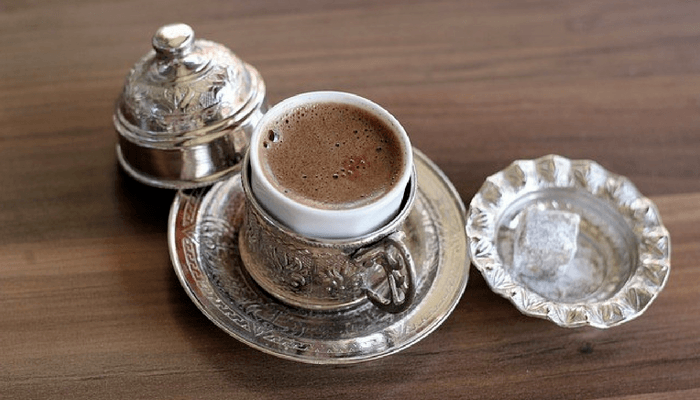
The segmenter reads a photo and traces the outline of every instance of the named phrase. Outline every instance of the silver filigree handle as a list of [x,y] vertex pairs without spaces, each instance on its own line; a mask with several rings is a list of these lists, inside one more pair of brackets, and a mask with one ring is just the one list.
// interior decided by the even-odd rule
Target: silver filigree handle
[[379,266],[384,270],[389,289],[388,298],[369,288],[365,289],[366,296],[374,305],[385,312],[398,313],[405,311],[412,303],[415,295],[415,267],[409,251],[404,241],[405,235],[402,231],[397,231],[370,246],[358,249],[353,256],[355,263],[369,269]]

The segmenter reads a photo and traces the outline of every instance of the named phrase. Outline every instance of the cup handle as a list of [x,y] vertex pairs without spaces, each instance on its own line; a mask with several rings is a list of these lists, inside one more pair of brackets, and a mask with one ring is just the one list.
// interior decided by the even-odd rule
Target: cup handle
[[412,304],[415,294],[415,269],[413,260],[404,241],[405,233],[398,231],[369,246],[359,249],[353,254],[353,259],[357,264],[367,268],[381,266],[385,272],[390,292],[387,298],[369,288],[365,289],[366,296],[377,308],[389,313],[399,313],[404,311]]

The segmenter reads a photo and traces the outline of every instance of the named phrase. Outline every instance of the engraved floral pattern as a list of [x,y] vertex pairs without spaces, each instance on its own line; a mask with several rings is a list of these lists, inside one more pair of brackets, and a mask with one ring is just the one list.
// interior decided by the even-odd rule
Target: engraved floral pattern
[[246,105],[249,100],[257,94],[252,92],[251,79],[244,63],[224,46],[202,39],[196,41],[193,51],[183,58],[167,59],[158,58],[153,50],[142,58],[131,70],[127,77],[117,111],[120,121],[130,128],[129,133],[143,139],[154,141],[167,141],[175,138],[194,137],[203,134],[202,129],[218,124],[233,116]]
[[330,297],[337,299],[342,297],[342,293],[348,292],[359,293],[364,283],[362,275],[354,272],[345,264],[341,265],[332,267],[321,272],[319,279],[323,287],[325,287]]
[[277,293],[281,296],[293,298],[302,303],[305,298],[324,299],[329,302],[342,302],[351,301],[361,295],[364,284],[364,277],[361,269],[351,263],[347,255],[340,252],[314,251],[289,237],[265,227],[260,217],[247,206],[246,217],[244,225],[245,239],[243,256],[254,278],[262,287],[274,292],[282,287],[285,293]]

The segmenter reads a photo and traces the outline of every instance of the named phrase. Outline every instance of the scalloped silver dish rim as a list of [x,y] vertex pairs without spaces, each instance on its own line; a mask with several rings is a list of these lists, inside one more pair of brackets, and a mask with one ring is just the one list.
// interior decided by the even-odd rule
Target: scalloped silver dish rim
[[[215,206],[219,207],[238,208],[244,203],[239,173],[210,187],[178,192],[173,202],[168,223],[168,244],[173,268],[186,293],[205,316],[231,336],[258,350],[284,359],[313,364],[348,364],[373,360],[396,353],[416,343],[437,329],[454,310],[467,286],[470,264],[468,257],[467,240],[464,225],[465,208],[458,193],[444,175],[425,155],[414,149],[415,161],[418,172],[418,191],[423,185],[437,190],[423,191],[426,203],[436,214],[429,217],[436,228],[435,233],[441,241],[436,261],[437,272],[432,282],[424,287],[422,300],[404,312],[381,323],[376,329],[361,336],[317,338],[309,336],[299,339],[273,324],[241,310],[234,303],[232,308],[225,304],[229,301],[237,302],[236,298],[223,299],[207,275],[206,266],[196,261],[187,262],[188,254],[181,248],[188,229],[178,225],[179,214],[186,213],[192,221],[189,226],[196,226],[207,217],[203,204],[208,196],[219,197],[227,190],[234,190],[241,200]],[[255,284],[248,288],[263,295],[264,299],[253,308],[269,308],[274,306],[276,310],[288,310],[291,319],[295,318],[294,307],[286,305],[266,294]],[[315,317],[327,324],[333,323],[334,312],[326,312],[326,316]],[[201,193],[197,199],[199,203],[188,202],[188,193]],[[371,344],[377,341],[380,336],[385,347],[377,349]],[[359,308],[358,314],[362,314],[373,307]]]
[[[613,327],[636,318],[645,311],[665,286],[670,272],[671,245],[669,232],[663,225],[658,210],[652,201],[641,195],[628,178],[609,172],[592,160],[572,160],[556,155],[548,155],[532,160],[517,160],[501,171],[488,177],[470,203],[466,226],[471,260],[494,292],[511,301],[523,314],[549,320],[563,327],[576,327],[589,325],[601,329]],[[512,277],[504,266],[497,249],[496,236],[500,217],[512,202],[499,201],[505,192],[510,199],[516,199],[543,188],[571,188],[584,191],[599,199],[604,197],[615,206],[617,212],[627,211],[631,230],[636,238],[638,255],[635,268],[620,289],[607,299],[591,301],[557,302],[539,295]],[[517,189],[512,183],[520,179],[524,182],[533,182],[529,186],[524,183]]]

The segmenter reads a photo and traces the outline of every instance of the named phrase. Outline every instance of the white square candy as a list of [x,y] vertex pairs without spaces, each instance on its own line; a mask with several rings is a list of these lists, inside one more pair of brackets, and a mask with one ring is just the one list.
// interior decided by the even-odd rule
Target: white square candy
[[513,261],[516,274],[526,277],[551,281],[572,261],[577,249],[577,238],[579,230],[580,216],[574,213],[558,210],[542,210],[534,207],[527,210],[516,230]]

